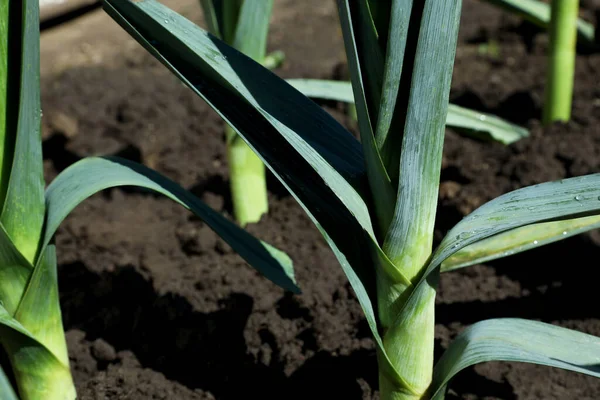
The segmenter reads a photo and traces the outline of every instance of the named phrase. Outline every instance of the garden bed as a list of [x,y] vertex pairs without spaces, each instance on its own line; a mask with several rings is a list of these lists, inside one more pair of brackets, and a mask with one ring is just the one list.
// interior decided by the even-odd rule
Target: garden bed
[[[171,201],[138,191],[115,189],[95,196],[73,212],[57,234],[61,300],[73,371],[80,399],[295,399],[312,398],[369,399],[376,395],[377,367],[373,342],[358,303],[338,263],[317,230],[282,186],[270,179],[270,214],[248,230],[289,253],[294,261],[302,295],[289,295],[256,273],[200,221]],[[232,215],[221,122],[215,113],[98,10],[67,24],[44,31],[42,38],[42,84],[44,153],[47,180],[81,157],[97,154],[116,154],[149,165],[184,185],[217,210]],[[447,133],[438,216],[438,239],[464,215],[486,201],[512,189],[536,183],[600,171],[600,55],[578,55],[572,123],[543,128],[539,124],[544,85],[546,36],[480,1],[465,0],[451,99],[458,104],[493,113],[532,129],[531,137],[509,147],[466,139],[451,132]],[[438,298],[436,344],[439,353],[461,329],[479,320],[495,317],[518,317],[542,320],[600,336],[600,322],[593,269],[600,253],[600,235],[591,233],[520,255],[443,275]],[[276,72],[285,78],[344,78],[344,52],[334,1],[308,1],[276,0],[269,48],[284,50],[288,59]],[[489,363],[466,370],[453,381],[449,398],[478,399],[600,399],[600,381],[573,373],[525,364]],[[199,2],[192,0],[166,1],[193,21],[201,22]],[[341,104],[322,103],[342,123],[352,126]],[[591,2],[581,1],[585,12],[593,16]],[[498,43],[499,54],[486,50]]]

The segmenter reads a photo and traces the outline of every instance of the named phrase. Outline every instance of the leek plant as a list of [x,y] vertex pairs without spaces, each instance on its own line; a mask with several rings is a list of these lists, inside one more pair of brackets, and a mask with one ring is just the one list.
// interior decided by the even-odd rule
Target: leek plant
[[[283,61],[283,53],[277,52],[267,55],[266,51],[270,17],[272,12],[273,0],[201,0],[204,16],[211,33],[255,60],[270,68],[275,68]],[[264,164],[228,124],[225,131],[229,169],[230,186],[234,215],[240,225],[244,226],[248,223],[254,223],[259,221],[262,215],[268,211],[268,204],[265,169]]]
[[600,377],[600,338],[539,322],[516,319],[496,319],[478,322],[461,333],[434,365],[434,304],[440,273],[536,247],[600,226],[600,173],[518,189],[490,201],[459,222],[433,251],[433,228],[436,213],[444,133],[461,6],[461,0],[337,0],[351,76],[361,138],[360,142],[314,102],[260,65],[154,0],[104,0],[105,10],[144,47],[209,104],[236,130],[301,204],[333,250],[356,293],[375,341],[379,367],[380,397],[384,400],[442,399],[450,379],[461,370],[473,364],[494,360],[527,362],[558,367]]
[[545,101],[543,109],[543,123],[547,125],[557,121],[570,121],[574,79],[574,73],[577,42],[590,49],[597,50],[600,42],[596,36],[596,29],[592,24],[583,20],[578,17],[579,7],[579,0],[551,0],[550,4],[535,0],[486,0],[491,3],[523,17],[536,25],[549,31],[549,51],[547,65],[547,73],[545,91]]
[[60,223],[79,203],[100,190],[123,185],[139,186],[165,195],[195,213],[230,244],[245,259],[277,284],[289,290],[298,291],[294,281],[291,262],[285,254],[256,239],[211,209],[178,185],[146,167],[118,158],[86,158],[66,169],[44,190],[40,123],[41,119],[39,53],[39,0],[0,1],[0,342],[8,362],[0,367],[0,398],[4,400],[69,400],[77,397],[71,375],[60,310],[55,247],[52,239]]

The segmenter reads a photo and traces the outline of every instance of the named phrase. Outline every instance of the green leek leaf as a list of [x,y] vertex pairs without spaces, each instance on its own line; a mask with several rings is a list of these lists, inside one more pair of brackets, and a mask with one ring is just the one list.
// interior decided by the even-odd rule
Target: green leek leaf
[[40,258],[27,285],[18,308],[14,316],[36,339],[40,343],[44,345],[64,365],[68,367],[69,362],[59,301],[55,245],[48,245]]
[[48,245],[57,228],[64,219],[77,205],[90,196],[104,189],[120,186],[134,186],[146,188],[164,195],[185,207],[198,216],[252,266],[276,284],[287,290],[298,293],[299,290],[295,283],[292,262],[286,254],[265,243],[260,241],[204,204],[196,197],[169,179],[150,169],[138,164],[114,157],[107,158],[88,158],[80,161],[63,171],[49,186],[46,191],[47,221],[43,244],[44,248]]
[[[518,15],[532,23],[544,29],[548,29],[551,17],[551,9],[550,4],[537,0],[484,0],[490,3],[500,7]],[[594,25],[580,18],[577,22],[577,41],[588,46],[597,47],[597,39],[595,36],[595,29]]]
[[373,200],[379,228],[379,236],[383,237],[392,218],[395,197],[392,185],[376,145],[374,134],[374,124],[377,120],[381,87],[381,81],[383,77],[383,56],[379,50],[374,35],[374,28],[371,21],[367,21],[368,13],[365,2],[352,2],[348,0],[339,0],[338,5],[347,58],[353,84],[354,98],[359,100],[356,105],[361,140],[366,160],[368,179],[373,196]]
[[16,97],[8,100],[10,102],[17,101],[19,105],[17,118],[14,154],[6,196],[0,219],[6,231],[16,246],[29,262],[33,263],[41,234],[44,217],[44,203],[43,192],[44,188],[40,131],[41,115],[39,85],[40,68],[39,63],[39,0],[23,0],[22,5],[22,29],[21,44],[22,56],[20,66],[20,77],[10,77],[20,84],[20,91],[10,91]]
[[18,385],[19,397],[24,400],[70,400],[76,397],[68,365],[63,364],[53,353],[35,339],[32,334],[15,319],[0,305],[0,340],[8,356],[14,372],[19,376]]
[[398,193],[394,216],[386,236],[383,249],[393,263],[411,280],[420,271],[431,252],[442,157],[442,153],[449,94],[460,19],[461,1],[427,1],[423,7],[421,22],[414,62],[400,161]]
[[443,399],[446,386],[452,377],[469,366],[489,361],[526,362],[560,368],[593,376],[600,377],[600,338],[590,335],[541,322],[516,319],[493,319],[476,323],[464,331],[452,342],[435,367],[430,393],[433,399],[439,400]]
[[[481,139],[496,141],[507,145],[529,136],[528,130],[519,126],[515,125],[495,116],[477,111],[461,107],[453,104],[449,104],[446,120],[446,126],[457,130],[459,133]],[[352,90],[351,82],[313,79],[288,79],[287,82],[308,97],[351,103],[355,102]]]
[[262,62],[266,56],[267,40],[269,28],[269,21],[272,13],[273,0],[251,0],[243,2],[239,15],[238,20],[233,47],[257,61]]
[[517,228],[474,243],[465,247],[444,261],[441,268],[442,272],[450,271],[515,254],[574,236],[590,230],[600,228],[600,216],[585,217],[561,221],[546,222]]
[[16,248],[0,223],[0,301],[3,306],[10,315],[14,315],[21,300],[25,288],[33,270],[31,265]]
[[[351,267],[358,278],[352,282],[356,292],[367,293],[361,298],[361,306],[374,319],[375,281],[371,255],[375,252],[384,265],[391,265],[377,243],[364,197],[366,197],[364,159],[360,145],[343,127],[317,105],[276,76],[242,54],[211,37],[188,21],[155,1],[127,2],[105,0],[105,10],[148,50],[213,107],[251,146],[293,195],[318,227],[324,232],[330,245]],[[411,283],[396,273],[397,278],[405,284]],[[376,339],[379,334],[376,326],[371,326]]]
[[0,365],[0,398],[7,400],[19,400],[14,391],[10,382]]

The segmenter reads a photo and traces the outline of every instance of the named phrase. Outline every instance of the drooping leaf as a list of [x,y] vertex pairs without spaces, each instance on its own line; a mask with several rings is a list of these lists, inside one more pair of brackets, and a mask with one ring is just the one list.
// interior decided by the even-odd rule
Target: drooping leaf
[[[16,132],[6,132],[10,135],[15,134],[15,146],[7,192],[0,219],[6,231],[17,248],[29,262],[33,262],[37,252],[37,245],[41,236],[44,215],[43,180],[40,121],[41,116],[39,82],[40,67],[39,62],[39,0],[25,0],[16,4],[21,4],[22,31],[21,42],[21,57],[19,75],[9,78],[20,84],[18,92],[11,90],[11,102],[18,101],[18,115],[10,118],[16,118]],[[18,16],[11,14],[11,23]],[[11,6],[11,13],[15,10]]]
[[135,186],[145,188],[164,195],[180,204],[198,216],[252,266],[272,281],[283,288],[295,292],[300,292],[295,283],[292,262],[286,254],[265,243],[260,241],[204,204],[196,197],[172,181],[154,171],[136,163],[114,157],[107,158],[88,158],[80,161],[63,171],[49,186],[46,192],[47,216],[46,228],[44,234],[43,249],[47,246],[62,221],[75,207],[90,196],[104,189],[120,186]]
[[511,144],[521,139],[529,136],[528,130],[508,122],[495,116],[477,111],[468,109],[451,104],[449,104],[448,113],[446,121],[446,125],[453,128],[466,135],[490,141],[495,141],[507,145]]
[[589,216],[600,215],[600,174],[592,174],[579,177],[544,183],[523,188],[505,194],[483,205],[462,220],[450,230],[433,254],[422,272],[419,280],[415,285],[412,296],[417,296],[427,285],[426,281],[437,274],[434,273],[444,261],[468,246],[499,234],[530,225],[548,222],[565,220]]
[[430,393],[435,400],[443,400],[446,386],[452,377],[462,370],[472,365],[490,361],[526,362],[560,368],[593,376],[600,377],[600,338],[579,332],[540,322],[517,319],[494,319],[477,323],[466,329],[452,342],[435,367],[433,380]]
[[[136,3],[106,0],[104,4],[106,11],[148,50],[213,107],[251,146],[298,201],[317,226],[327,233],[328,242],[344,256],[359,279],[353,282],[355,290],[369,293],[360,300],[363,309],[374,317],[375,283],[374,272],[370,265],[372,252],[383,260],[387,259],[376,241],[369,213],[364,199],[368,196],[365,179],[364,160],[360,144],[321,108],[283,81],[247,57],[211,37],[188,21],[156,2],[148,0]],[[167,29],[163,23],[166,18],[169,22]],[[373,328],[373,333],[377,338],[380,334]]]
[[561,240],[594,229],[600,228],[600,216],[590,216],[562,221],[546,222],[517,228],[474,243],[462,249],[444,261],[441,268],[442,272],[450,271],[476,264],[515,254]]
[[[491,140],[506,144],[510,144],[525,137],[529,137],[529,132],[525,128],[515,125],[495,116],[477,111],[461,107],[453,104],[449,104],[446,120],[446,126],[455,129],[462,134],[486,140]],[[351,103],[355,102],[352,90],[351,82],[313,79],[288,79],[287,82],[308,97]]]
[[[551,9],[550,4],[537,0],[485,0],[488,2],[518,15],[532,23],[544,29],[548,29],[551,17]],[[595,29],[594,25],[580,18],[577,22],[577,42],[593,47],[598,47],[597,39],[595,36]]]

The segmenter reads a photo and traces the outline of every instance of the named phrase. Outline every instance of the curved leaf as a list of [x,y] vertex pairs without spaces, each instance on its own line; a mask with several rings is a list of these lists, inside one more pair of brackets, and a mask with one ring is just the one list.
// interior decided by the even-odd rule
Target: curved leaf
[[[514,13],[534,24],[544,29],[548,29],[551,17],[551,5],[538,0],[484,0],[490,3],[505,9],[510,12]],[[598,47],[597,40],[595,36],[595,29],[594,25],[580,18],[577,22],[577,28],[578,42],[593,47]]]
[[[446,120],[446,126],[453,128],[466,135],[487,140],[493,140],[505,144],[510,144],[522,138],[530,136],[528,130],[519,126],[513,124],[493,115],[461,107],[453,104],[449,104]],[[308,97],[351,103],[355,102],[352,90],[351,82],[313,79],[289,79],[286,81]]]
[[[362,297],[361,304],[366,313],[374,314],[375,278],[371,255],[373,251],[389,266],[389,262],[376,241],[373,226],[365,200],[370,195],[366,186],[364,159],[360,143],[320,107],[273,74],[242,54],[220,42],[174,12],[154,1],[130,2],[106,0],[104,4],[106,11],[148,50],[213,107],[251,146],[298,201],[316,225],[327,234],[326,239],[349,264],[358,278],[353,283],[356,292],[363,291],[369,295]],[[374,336],[380,337],[376,327],[372,327]]]
[[299,290],[295,283],[292,262],[286,254],[265,243],[260,241],[204,204],[196,197],[169,179],[148,168],[132,162],[114,157],[105,158],[89,158],[79,161],[62,172],[49,186],[46,192],[47,218],[43,244],[45,249],[59,225],[70,212],[86,198],[104,189],[120,186],[138,186],[160,193],[182,205],[198,216],[252,266],[276,284],[297,294]]
[[593,376],[600,377],[600,338],[579,332],[540,322],[517,319],[494,319],[477,323],[466,329],[452,342],[435,367],[433,380],[430,393],[434,399],[441,400],[450,379],[460,371],[472,365],[489,361],[506,361],[531,363],[560,368]]
[[450,271],[491,260],[515,254],[548,244],[594,229],[600,228],[600,216],[586,217],[562,221],[546,222],[517,228],[491,237],[474,243],[462,249],[444,261],[441,268],[442,272]]
[[443,262],[467,246],[498,234],[522,227],[538,223],[564,220],[600,214],[600,174],[593,174],[579,177],[544,183],[523,188],[505,194],[483,205],[462,220],[450,230],[431,257],[419,280],[410,296],[421,296],[427,286],[427,280],[435,278],[434,271],[438,269]]

